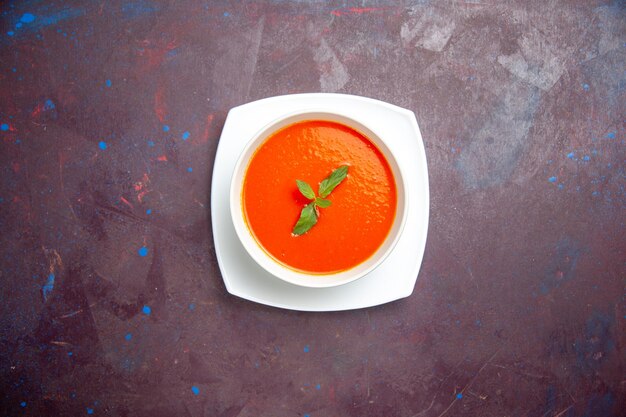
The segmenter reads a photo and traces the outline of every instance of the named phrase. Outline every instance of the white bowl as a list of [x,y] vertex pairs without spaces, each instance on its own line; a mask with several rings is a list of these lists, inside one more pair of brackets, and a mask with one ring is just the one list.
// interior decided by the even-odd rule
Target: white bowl
[[[297,112],[279,118],[269,123],[253,136],[240,155],[235,166],[230,186],[230,213],[237,236],[245,249],[258,265],[274,276],[292,284],[305,287],[321,288],[337,286],[351,282],[366,275],[380,265],[391,252],[401,236],[406,220],[408,208],[407,188],[402,171],[393,154],[386,145],[384,138],[362,123],[340,113],[321,110],[312,109]],[[336,122],[349,127],[364,135],[379,149],[388,162],[394,176],[397,194],[397,203],[394,221],[385,240],[375,253],[363,262],[347,270],[328,274],[308,273],[290,268],[278,262],[265,251],[257,241],[247,226],[242,201],[242,194],[245,175],[251,158],[268,137],[277,131],[292,124],[309,120],[320,120]]]

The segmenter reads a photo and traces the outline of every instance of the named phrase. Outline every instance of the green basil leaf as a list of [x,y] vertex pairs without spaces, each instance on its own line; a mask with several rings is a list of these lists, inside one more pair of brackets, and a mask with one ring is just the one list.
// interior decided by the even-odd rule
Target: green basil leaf
[[300,217],[297,222],[293,229],[292,233],[297,236],[301,235],[305,233],[312,227],[317,223],[318,217],[315,207],[315,203],[311,202],[303,208],[301,212]]
[[344,165],[332,171],[330,175],[320,183],[319,188],[319,193],[320,197],[325,198],[346,178],[348,170],[348,166]]
[[311,200],[315,199],[315,194],[312,188],[309,184],[304,181],[298,180],[296,180],[297,186],[301,194],[305,197]]
[[318,207],[325,208],[329,207],[332,204],[330,200],[324,199],[318,197],[318,198],[315,199],[315,203]]

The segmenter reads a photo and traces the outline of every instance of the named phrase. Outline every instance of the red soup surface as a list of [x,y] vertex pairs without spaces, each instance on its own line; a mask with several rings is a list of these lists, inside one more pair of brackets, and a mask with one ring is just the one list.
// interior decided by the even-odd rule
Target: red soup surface
[[[313,120],[292,124],[271,135],[259,148],[252,157],[245,175],[242,200],[247,225],[261,247],[277,261],[293,269],[316,274],[336,273],[349,269],[367,260],[381,245],[387,236],[394,220],[397,198],[394,176],[386,159],[372,142],[354,129],[335,122]],[[295,236],[291,233],[302,209],[310,200],[300,194],[295,179],[306,181],[317,194],[320,182],[341,165],[349,165],[348,175],[327,198],[333,204],[327,208],[320,208],[318,222],[306,234]]]

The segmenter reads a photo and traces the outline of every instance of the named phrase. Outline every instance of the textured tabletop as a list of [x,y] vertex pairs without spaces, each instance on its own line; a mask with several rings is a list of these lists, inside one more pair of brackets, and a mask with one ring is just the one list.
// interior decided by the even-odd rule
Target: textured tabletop
[[[624,415],[626,409],[625,196],[626,9],[621,1],[347,1],[29,1],[2,2],[0,11],[0,416],[141,416],[274,417],[371,416],[600,417]],[[419,123],[428,158],[431,210],[426,252],[413,294],[403,300],[368,309],[330,313],[305,313],[282,310],[245,301],[226,293],[216,258],[210,219],[211,170],[228,109],[260,98],[300,92],[336,92],[371,97],[413,110]]]

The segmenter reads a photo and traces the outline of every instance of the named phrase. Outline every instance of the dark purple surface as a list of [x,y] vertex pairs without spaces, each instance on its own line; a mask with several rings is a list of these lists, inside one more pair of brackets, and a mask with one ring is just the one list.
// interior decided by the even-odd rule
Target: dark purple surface
[[[425,416],[619,416],[625,412],[624,189],[625,11],[623,4],[598,1],[520,2],[515,6],[486,1],[392,5],[386,2],[202,2],[180,1],[47,2],[33,1],[3,3],[0,42],[0,283],[0,415],[223,416]],[[349,93],[381,99],[415,111],[426,144],[432,197],[429,236],[422,267],[413,296],[395,303],[358,311],[316,314],[285,311],[246,302],[226,293],[216,261],[210,225],[210,183],[214,156],[226,113],[232,106],[272,95],[316,91]]]

